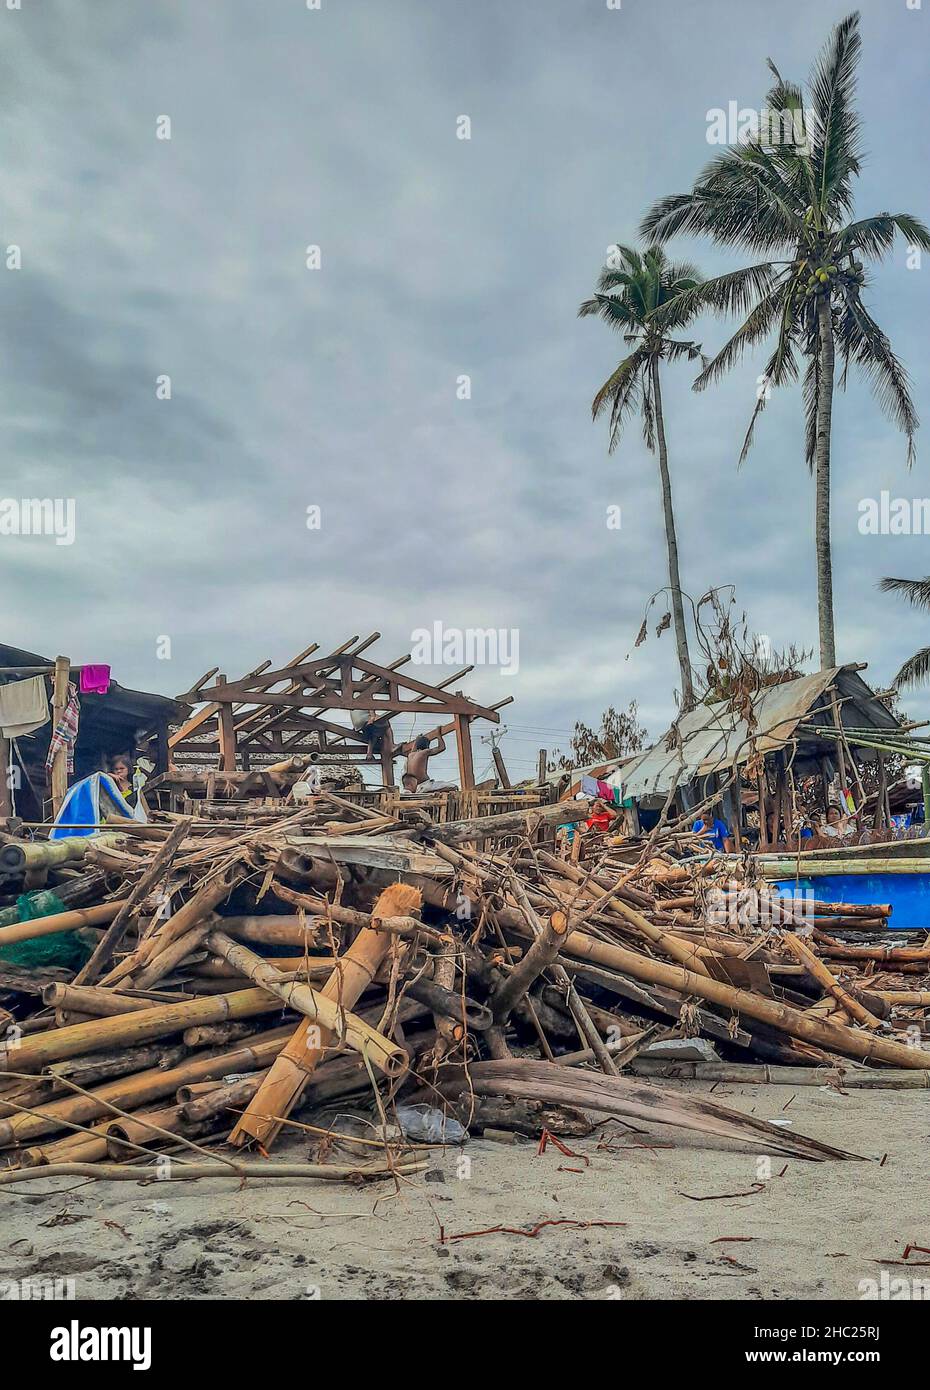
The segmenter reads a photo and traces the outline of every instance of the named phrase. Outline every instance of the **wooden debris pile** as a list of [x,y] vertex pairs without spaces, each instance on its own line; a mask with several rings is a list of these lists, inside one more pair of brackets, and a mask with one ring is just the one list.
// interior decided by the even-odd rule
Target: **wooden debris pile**
[[[416,1171],[413,1136],[398,1117],[425,1106],[469,1128],[584,1134],[591,1112],[678,1126],[804,1158],[849,1157],[815,1141],[645,1079],[646,1074],[714,1075],[713,1067],[763,1079],[786,1067],[798,1076],[874,1077],[881,1084],[927,1084],[930,937],[888,944],[888,907],[792,903],[718,860],[678,859],[678,843],[604,845],[581,864],[556,853],[554,828],[578,812],[578,802],[436,825],[414,807],[393,818],[323,793],[274,820],[241,804],[234,819],[157,814],[148,825],[103,826],[97,835],[57,841],[0,838],[5,906],[0,911],[0,1161],[13,1173],[46,1165],[137,1164],[165,1154],[227,1162],[240,1149],[263,1161],[283,1130],[314,1142],[318,1168],[330,1157],[332,1129],[295,1120],[296,1112],[365,1109],[373,1123],[355,1145],[378,1161],[333,1168],[333,1174]],[[59,942],[68,936],[81,947],[83,964],[17,960],[15,948]],[[657,1044],[700,1037],[714,1046],[718,1061],[668,1061]]]

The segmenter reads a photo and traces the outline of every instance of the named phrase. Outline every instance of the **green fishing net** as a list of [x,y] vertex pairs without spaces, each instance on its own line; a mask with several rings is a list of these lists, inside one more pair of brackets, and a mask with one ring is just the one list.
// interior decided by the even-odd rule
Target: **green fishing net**
[[[77,972],[90,956],[92,949],[82,938],[77,929],[38,937],[0,947],[0,960],[23,969],[58,967]],[[65,906],[53,891],[44,889],[22,894],[17,900],[18,922],[30,921],[64,912]]]

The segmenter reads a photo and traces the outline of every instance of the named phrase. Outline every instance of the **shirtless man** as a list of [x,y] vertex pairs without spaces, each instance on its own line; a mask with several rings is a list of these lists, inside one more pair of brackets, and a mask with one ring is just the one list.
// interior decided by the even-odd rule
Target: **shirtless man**
[[444,751],[446,746],[442,735],[437,735],[437,747],[430,748],[430,741],[425,735],[420,735],[415,740],[401,745],[397,753],[406,755],[405,767],[402,777],[402,785],[405,791],[414,792],[428,780],[428,763],[430,758]]

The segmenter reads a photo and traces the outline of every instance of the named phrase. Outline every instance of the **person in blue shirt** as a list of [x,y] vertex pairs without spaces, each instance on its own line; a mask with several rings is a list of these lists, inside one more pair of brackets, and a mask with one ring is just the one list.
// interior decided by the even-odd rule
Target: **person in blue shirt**
[[709,825],[700,817],[695,820],[692,827],[693,832],[704,836],[713,846],[716,851],[722,853],[732,853],[734,848],[733,839],[729,827],[718,815]]

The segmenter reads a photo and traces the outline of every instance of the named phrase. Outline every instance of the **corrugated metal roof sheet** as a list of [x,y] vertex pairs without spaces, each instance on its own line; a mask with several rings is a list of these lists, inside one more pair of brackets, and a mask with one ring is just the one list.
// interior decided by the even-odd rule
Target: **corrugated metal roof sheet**
[[679,744],[670,750],[665,747],[674,728],[662,740],[620,769],[619,778],[623,796],[637,798],[652,794],[667,794],[673,787],[745,761],[756,751],[767,753],[782,747],[791,737],[797,725],[835,681],[843,701],[841,708],[842,722],[852,727],[897,727],[897,722],[855,672],[847,668],[831,668],[763,689],[753,699],[755,726],[751,737],[748,724],[724,703],[698,706],[678,720]]

